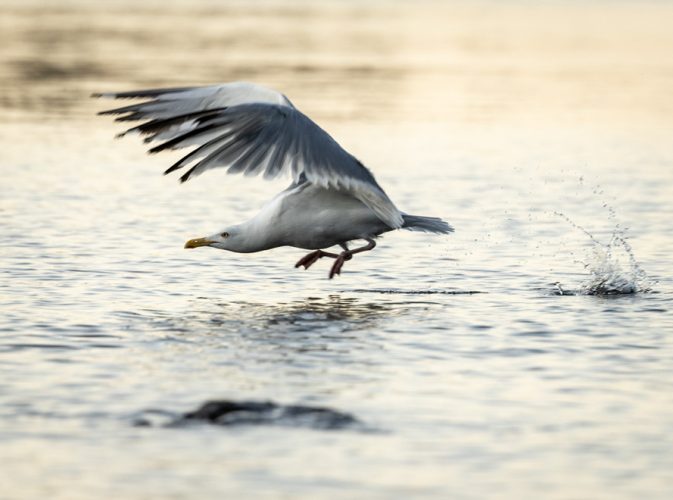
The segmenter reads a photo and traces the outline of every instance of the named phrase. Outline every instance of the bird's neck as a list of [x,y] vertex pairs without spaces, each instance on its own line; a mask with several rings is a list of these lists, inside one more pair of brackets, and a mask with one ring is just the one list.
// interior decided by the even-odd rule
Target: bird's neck
[[283,213],[282,204],[287,191],[283,191],[266,203],[256,215],[247,221],[242,223],[237,226],[237,233],[240,239],[237,243],[237,247],[234,251],[245,253],[257,252],[286,245],[286,236],[283,226]]
[[274,228],[255,217],[237,226],[237,235],[235,248],[230,249],[240,253],[251,253],[266,250],[283,245],[275,236]]

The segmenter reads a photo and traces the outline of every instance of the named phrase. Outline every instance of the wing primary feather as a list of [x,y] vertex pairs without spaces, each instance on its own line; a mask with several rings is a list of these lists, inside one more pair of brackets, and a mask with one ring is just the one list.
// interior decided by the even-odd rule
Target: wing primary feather
[[164,171],[164,175],[168,174],[183,167],[189,163],[190,163],[193,158],[197,157],[206,150],[214,146],[218,143],[229,138],[230,136],[229,134],[225,134],[209,141],[195,149],[183,157],[170,167]]
[[195,89],[200,87],[175,87],[171,88],[147,89],[133,91],[109,93],[95,93],[91,94],[91,97],[98,98],[107,98],[124,99],[139,98],[156,97],[165,94],[182,92]]
[[[236,160],[241,153],[250,146],[249,141],[257,137],[263,128],[254,115],[239,123],[237,127],[228,134],[232,139],[211,153],[197,164],[194,168],[204,169],[215,162],[219,162],[226,165],[227,158],[230,161]],[[232,121],[237,117],[233,116]]]
[[134,112],[150,113],[166,107],[168,105],[176,103],[178,101],[166,99],[161,101],[153,100],[143,102],[126,106],[102,111],[97,114],[100,115],[107,115],[122,114]]
[[[247,133],[241,139],[247,141],[247,148],[233,161],[231,166],[228,170],[229,173],[237,173],[241,171],[247,176],[252,176],[259,172],[263,164],[260,162],[250,161],[250,157],[255,157],[255,153],[261,149],[269,151],[269,147],[266,143],[266,138],[269,134],[270,127],[265,127],[261,124],[257,124],[255,128]],[[269,144],[277,144],[277,142],[270,142]]]
[[[288,146],[292,145],[291,137],[287,137],[290,135],[286,128],[279,127],[279,131],[275,142],[276,146],[269,158],[268,165],[264,174],[265,178],[269,179],[277,176],[280,172],[286,160],[288,152]],[[289,141],[289,143],[284,144],[284,141]]]
[[198,170],[204,171],[211,165],[216,162],[220,162],[226,165],[226,162],[236,160],[240,154],[242,154],[249,145],[238,141],[235,135],[233,139],[217,149],[195,165],[186,173],[180,178],[181,182],[185,182]]
[[190,177],[192,173],[196,168],[196,166],[195,166],[191,168],[188,171],[180,177],[180,183],[183,183],[187,181]]
[[268,129],[263,129],[256,139],[256,144],[253,145],[236,160],[227,171],[229,173],[237,173],[243,170],[247,170],[249,165],[262,165],[265,157],[269,152],[271,146],[265,146],[265,144],[274,144],[275,140],[272,135],[275,130],[266,128]]
[[123,114],[131,112],[140,110],[144,105],[148,104],[153,101],[148,101],[150,102],[139,103],[112,109],[101,111],[96,114],[101,115],[106,115]]
[[183,134],[172,139],[162,143],[148,150],[148,153],[153,154],[160,152],[167,149],[172,149],[178,145],[182,142],[186,140],[203,134],[213,129],[218,127],[220,125],[214,124],[208,124],[203,126],[189,131]]
[[[219,162],[226,165],[228,161],[236,160],[240,154],[242,154],[247,146],[240,143],[236,144],[236,139],[228,142],[223,146],[211,153],[202,160],[190,168],[180,179],[181,182],[186,182],[191,176],[206,170],[214,163]],[[228,168],[226,172],[230,172]]]
[[[196,166],[200,169],[204,170],[214,164],[219,163],[225,165],[235,162],[250,146],[249,144],[236,141],[238,140],[234,139],[223,146],[215,151],[199,162]],[[226,170],[229,172],[231,166]]]
[[139,112],[135,112],[122,116],[118,117],[114,120],[115,122],[132,121],[138,121],[143,119],[147,116],[146,113],[138,111]]
[[160,119],[155,119],[137,126],[129,129],[122,133],[122,135],[137,132],[143,135],[154,133],[159,133],[174,125],[177,125],[188,120],[203,121],[207,119],[211,119],[219,115],[223,111],[227,109],[225,106],[221,108],[217,108],[187,113],[168,118]]

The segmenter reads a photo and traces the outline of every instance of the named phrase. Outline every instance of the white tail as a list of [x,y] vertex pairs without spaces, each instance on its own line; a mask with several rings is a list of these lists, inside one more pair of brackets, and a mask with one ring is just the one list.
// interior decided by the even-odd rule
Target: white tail
[[448,234],[454,231],[453,227],[442,219],[435,217],[416,216],[412,215],[403,214],[404,223],[402,227],[412,231],[418,231],[442,234]]

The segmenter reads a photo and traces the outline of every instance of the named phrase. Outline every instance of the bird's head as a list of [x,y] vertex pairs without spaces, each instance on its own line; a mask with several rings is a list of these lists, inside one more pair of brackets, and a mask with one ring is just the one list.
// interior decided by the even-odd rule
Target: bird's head
[[240,233],[237,227],[230,227],[232,228],[227,228],[213,235],[205,237],[192,239],[186,242],[184,248],[191,249],[204,246],[208,246],[225,250],[235,251],[240,251],[239,247],[242,242],[240,241]]

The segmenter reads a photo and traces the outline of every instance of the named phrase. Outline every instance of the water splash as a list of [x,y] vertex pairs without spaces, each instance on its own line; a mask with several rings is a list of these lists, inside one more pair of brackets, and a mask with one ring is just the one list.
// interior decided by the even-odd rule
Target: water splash
[[[576,290],[565,290],[560,283],[555,283],[558,295],[619,295],[649,292],[653,284],[651,280],[636,261],[633,250],[627,239],[627,229],[617,224],[611,234],[610,240],[607,244],[600,241],[584,228],[573,221],[566,215],[560,212],[554,212],[554,214],[564,219],[572,226],[586,235],[592,241],[590,251],[584,261],[580,261],[589,275]],[[611,214],[614,219],[614,212],[611,208]]]
[[606,245],[593,245],[593,259],[584,265],[591,275],[580,287],[580,293],[588,295],[607,295],[628,294],[651,291],[651,285],[650,280],[635,259],[631,246],[622,235],[613,233],[610,242]]

